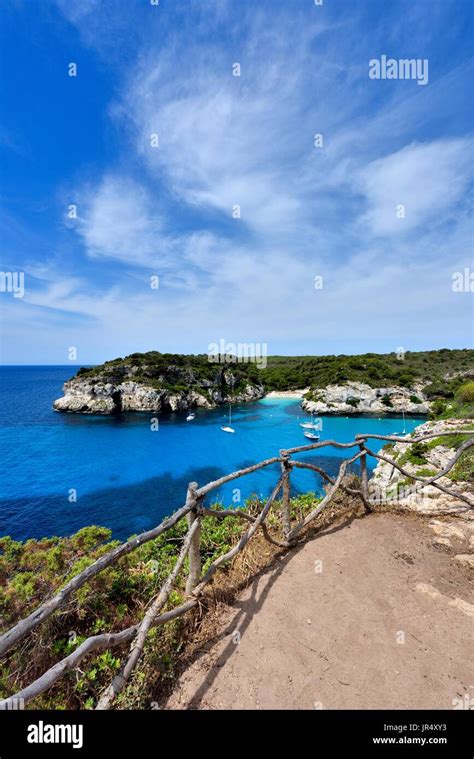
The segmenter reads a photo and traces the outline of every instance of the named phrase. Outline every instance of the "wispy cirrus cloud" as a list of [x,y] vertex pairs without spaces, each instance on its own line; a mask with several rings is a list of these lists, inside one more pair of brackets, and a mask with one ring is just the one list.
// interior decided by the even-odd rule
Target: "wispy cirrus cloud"
[[[204,350],[217,331],[236,341],[263,340],[276,352],[319,352],[393,349],[398,345],[432,346],[432,324],[436,324],[438,342],[465,344],[469,337],[467,300],[452,296],[449,273],[469,258],[470,223],[467,210],[471,189],[468,155],[473,145],[466,118],[452,120],[463,106],[458,97],[470,68],[465,60],[431,67],[429,86],[421,88],[412,82],[370,81],[367,62],[381,51],[404,54],[408,42],[425,55],[426,44],[435,45],[452,6],[438,7],[430,31],[418,35],[400,19],[411,4],[398,0],[368,28],[368,14],[355,7],[341,13],[335,7],[291,9],[286,3],[264,3],[258,8],[217,1],[211,4],[190,3],[187,11],[128,4],[112,14],[111,28],[124,34],[133,16],[133,54],[112,55],[116,84],[114,100],[107,109],[108,128],[119,137],[116,153],[101,167],[75,183],[80,218],[66,227],[80,245],[81,284],[64,291],[38,286],[29,304],[91,315],[95,329],[89,335],[98,359],[130,349]],[[78,12],[62,9],[84,38],[106,60],[104,5],[91,2]],[[362,337],[359,320],[348,317],[349,311],[370,320],[370,334]],[[150,291],[149,274],[160,274],[160,291]],[[315,291],[314,276],[323,275],[324,289]],[[117,335],[116,324],[127,324],[127,336]],[[315,147],[314,134],[322,134],[322,147]],[[241,65],[240,78],[232,75],[235,62]],[[151,144],[151,134],[159,134],[159,148]],[[396,212],[404,205],[404,219]]]
[[167,241],[163,234],[163,225],[157,199],[151,197],[138,182],[122,176],[106,175],[96,187],[84,188],[77,193],[83,200],[80,206],[81,214],[74,225],[83,240],[88,255],[97,258],[110,258],[132,265],[145,266],[164,265],[169,252]]
[[368,226],[371,233],[378,236],[400,234],[417,229],[421,229],[430,222],[438,226],[453,214],[464,195],[472,178],[472,170],[469,158],[473,151],[473,141],[469,138],[454,140],[437,140],[424,144],[414,143],[368,164],[360,173],[361,191],[365,196],[368,208],[360,222]]

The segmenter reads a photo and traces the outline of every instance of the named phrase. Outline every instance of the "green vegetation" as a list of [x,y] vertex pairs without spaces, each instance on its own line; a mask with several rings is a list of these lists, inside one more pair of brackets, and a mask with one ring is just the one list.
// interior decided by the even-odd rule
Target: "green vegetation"
[[393,460],[396,461],[399,455],[399,451],[395,451],[395,444],[393,443],[386,443],[386,444],[382,446],[381,452],[385,454]]
[[437,471],[436,470],[425,467],[426,468],[421,468],[416,470],[416,475],[422,477],[432,477],[436,475]]
[[422,442],[418,442],[407,446],[407,450],[400,456],[397,463],[402,467],[406,462],[416,466],[423,465],[427,463],[425,456],[428,451],[428,445]]
[[403,492],[404,488],[410,487],[416,483],[416,482],[417,481],[410,477],[400,479],[397,483],[397,492],[399,495],[403,495]]
[[442,435],[438,437],[434,438],[427,442],[427,449],[432,449],[440,445],[448,448],[452,448],[456,450],[467,440],[468,440],[470,436],[466,434],[457,434],[455,435]]
[[[430,416],[433,420],[454,419],[472,419],[474,428],[474,382],[470,381],[460,384],[450,401],[441,398],[433,403]],[[398,463],[402,465],[408,462],[416,466],[422,466],[427,464],[427,453],[438,446],[458,450],[463,443],[472,437],[472,435],[459,433],[455,435],[442,435],[422,443],[411,444],[398,458]],[[447,476],[454,481],[474,482],[474,450],[470,448],[463,452],[456,464]],[[417,470],[417,474],[428,477],[433,476],[435,471],[426,466]]]
[[432,404],[431,409],[430,418],[434,420],[454,418],[465,419],[474,419],[474,382],[468,381],[469,382],[460,383],[450,400],[439,398]]
[[347,403],[353,407],[355,407],[356,408],[359,404],[361,400],[360,398],[354,398],[352,397],[347,399]]
[[456,396],[457,401],[462,404],[474,403],[474,381],[470,381],[470,382],[463,384],[459,389]]
[[266,368],[259,368],[255,362],[238,362],[219,364],[209,362],[207,354],[196,355],[164,354],[154,351],[146,353],[134,353],[124,358],[117,358],[99,366],[79,369],[78,373],[80,377],[117,382],[129,379],[158,388],[177,389],[210,386],[226,382],[225,375],[230,371],[234,377],[234,389],[236,393],[244,382],[262,384],[266,391],[277,390],[290,390],[310,386],[309,399],[316,399],[318,390],[330,384],[339,384],[349,381],[363,382],[373,387],[392,385],[409,388],[418,382],[426,384],[429,398],[453,398],[456,391],[466,378],[474,376],[474,350],[454,350],[442,349],[437,351],[415,352],[406,351],[401,361],[395,353],[385,354],[370,353],[352,356],[268,356]]
[[469,482],[474,484],[474,449],[469,447],[462,455],[451,471],[447,475],[451,480],[456,481]]
[[[12,695],[76,648],[90,635],[123,629],[141,619],[151,599],[159,590],[175,563],[187,528],[186,520],[181,520],[176,526],[118,561],[76,592],[68,604],[6,656],[0,664],[0,699]],[[6,536],[0,540],[0,633],[29,613],[70,579],[118,543],[112,540],[110,530],[90,525],[70,537],[17,542]],[[117,701],[118,708],[148,708],[156,694],[163,691],[174,677],[177,661],[186,639],[189,617],[181,617],[151,631],[146,647],[143,664],[135,672],[129,684]],[[76,672],[69,673],[52,688],[30,704],[27,708],[65,709],[94,708],[101,692],[116,673],[127,649],[115,649],[87,657]],[[249,525],[247,521],[232,517],[221,519],[206,517],[202,520],[201,545],[204,572],[212,561],[232,547]],[[292,498],[290,505],[292,518],[300,520],[314,508],[319,499],[313,492]],[[186,565],[165,608],[169,610],[183,603]],[[255,516],[264,505],[255,497],[245,504],[246,512]],[[280,528],[278,513],[276,508],[267,517],[268,528]],[[233,569],[228,565],[220,568],[218,581],[225,585],[225,578]],[[222,504],[213,504],[213,510],[223,510]]]
[[123,358],[118,358],[90,368],[81,368],[76,375],[81,378],[116,383],[127,381],[133,381],[153,388],[179,394],[194,390],[207,397],[211,390],[221,390],[227,395],[236,395],[249,383],[260,387],[262,378],[255,363],[219,364],[209,362],[207,355],[162,354],[156,351],[145,353],[135,353]]

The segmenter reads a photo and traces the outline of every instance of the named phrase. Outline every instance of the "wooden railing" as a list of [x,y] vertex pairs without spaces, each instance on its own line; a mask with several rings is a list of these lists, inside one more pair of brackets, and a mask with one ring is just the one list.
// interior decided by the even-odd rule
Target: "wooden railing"
[[[9,708],[10,703],[30,701],[48,689],[64,675],[77,667],[84,657],[92,653],[121,646],[131,642],[130,652],[118,674],[100,698],[97,709],[108,709],[117,695],[123,689],[142,654],[149,630],[185,614],[196,606],[206,587],[220,566],[232,560],[247,544],[260,527],[264,538],[280,548],[292,548],[305,528],[328,506],[339,489],[360,497],[367,512],[372,511],[375,505],[397,503],[397,497],[370,498],[367,470],[367,456],[387,462],[405,476],[414,480],[416,484],[404,492],[404,496],[430,485],[466,504],[466,509],[474,509],[474,499],[440,484],[438,480],[449,472],[466,450],[474,445],[474,436],[465,441],[444,469],[431,477],[421,477],[408,471],[382,452],[376,454],[366,445],[369,438],[396,443],[411,444],[442,436],[459,435],[474,435],[474,430],[459,429],[454,431],[430,433],[417,437],[406,437],[360,434],[351,443],[340,443],[332,439],[280,451],[279,455],[224,476],[200,487],[194,481],[189,484],[185,504],[158,526],[114,548],[71,579],[55,594],[29,615],[0,636],[0,657],[4,655],[66,603],[73,593],[108,567],[140,546],[155,539],[185,518],[188,527],[177,561],[157,595],[153,598],[140,622],[120,631],[90,636],[71,653],[53,666],[33,682],[14,695],[0,702],[0,708]],[[224,484],[275,464],[280,464],[281,474],[269,497],[256,517],[241,510],[215,510],[204,506],[204,498]],[[200,528],[202,517],[225,518],[240,518],[251,524],[231,549],[213,561],[205,573],[201,571]],[[326,494],[312,511],[298,523],[292,525],[290,513],[290,475],[294,468],[309,470],[319,474],[328,485]],[[317,450],[329,446],[340,449],[359,449],[352,457],[342,460],[335,479],[316,464],[292,459],[293,454]],[[163,612],[171,591],[183,567],[186,557],[189,561],[189,569],[186,581],[186,601],[176,608]],[[281,499],[276,506],[282,530],[280,538],[272,536],[265,521],[281,491]],[[360,488],[349,487],[344,481],[349,465],[360,461]]]

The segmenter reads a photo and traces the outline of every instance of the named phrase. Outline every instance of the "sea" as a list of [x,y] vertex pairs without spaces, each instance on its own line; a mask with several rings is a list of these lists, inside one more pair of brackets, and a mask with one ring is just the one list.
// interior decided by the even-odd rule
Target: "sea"
[[[194,481],[202,485],[221,476],[278,454],[279,450],[308,443],[299,424],[309,418],[296,399],[268,397],[256,402],[235,405],[232,410],[233,435],[223,432],[220,427],[228,422],[228,409],[223,407],[211,410],[198,409],[194,420],[188,423],[184,412],[157,416],[149,413],[129,413],[114,417],[58,413],[52,409],[52,402],[62,395],[62,384],[77,371],[70,366],[0,366],[0,453],[2,462],[0,483],[0,536],[10,535],[15,540],[70,535],[86,525],[101,525],[110,529],[114,538],[122,540],[151,528],[184,504],[188,482]],[[321,438],[349,442],[358,433],[392,434],[403,432],[403,420],[396,417],[322,417]],[[263,498],[270,493],[280,473],[277,464],[232,482],[207,497],[206,506],[218,502],[234,508],[254,496]],[[334,476],[347,450],[325,449],[299,454],[299,459],[316,463]],[[305,470],[294,470],[291,478],[293,495],[310,491],[320,494],[323,490],[320,476]],[[407,433],[425,419],[406,418],[405,429]],[[384,443],[373,439],[371,446],[376,452]],[[369,468],[377,463],[371,458]]]

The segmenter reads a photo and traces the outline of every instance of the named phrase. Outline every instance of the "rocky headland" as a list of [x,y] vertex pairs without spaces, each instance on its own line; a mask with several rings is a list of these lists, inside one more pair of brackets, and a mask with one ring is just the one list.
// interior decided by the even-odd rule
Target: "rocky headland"
[[54,401],[53,407],[56,411],[77,413],[108,414],[127,412],[168,412],[183,411],[198,407],[211,408],[230,402],[243,402],[254,401],[264,396],[265,392],[262,384],[246,376],[236,368],[222,367],[213,367],[205,372],[186,366],[136,363],[123,361],[107,363],[101,367],[80,371],[77,376],[65,382],[63,388],[64,396]]

